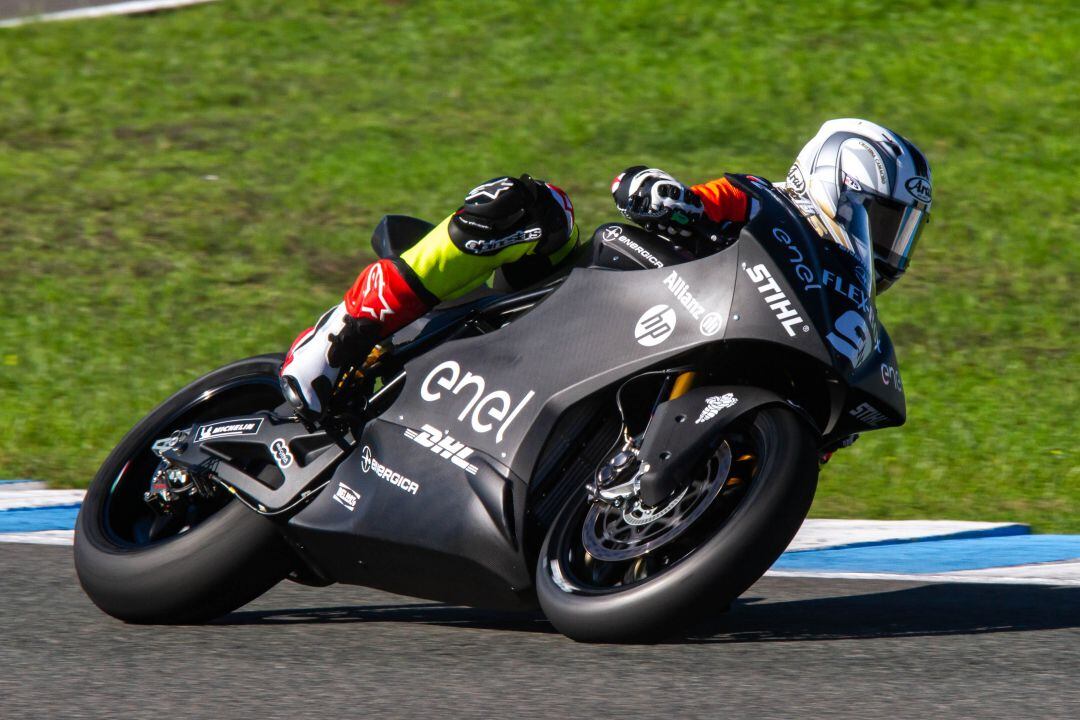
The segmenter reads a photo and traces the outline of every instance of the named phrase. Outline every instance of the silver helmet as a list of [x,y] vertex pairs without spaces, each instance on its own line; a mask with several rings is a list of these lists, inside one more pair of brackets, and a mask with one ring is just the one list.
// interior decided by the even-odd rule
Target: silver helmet
[[858,119],[836,119],[825,122],[812,140],[801,150],[787,177],[787,187],[805,213],[808,208],[837,243],[854,253],[873,252],[878,291],[884,290],[905,272],[922,228],[928,217],[932,196],[931,172],[925,156],[915,145],[902,136],[875,123]]

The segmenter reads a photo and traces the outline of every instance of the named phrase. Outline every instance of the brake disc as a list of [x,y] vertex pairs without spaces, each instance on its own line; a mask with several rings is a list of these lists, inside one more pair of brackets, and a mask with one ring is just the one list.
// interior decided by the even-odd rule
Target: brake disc
[[695,479],[663,505],[652,507],[643,505],[639,497],[630,498],[621,509],[605,503],[595,503],[588,512],[582,530],[582,541],[589,554],[596,559],[610,562],[627,560],[639,557],[668,543],[680,536],[710,507],[722,489],[731,469],[732,456],[729,444],[725,441],[709,459],[701,476]]

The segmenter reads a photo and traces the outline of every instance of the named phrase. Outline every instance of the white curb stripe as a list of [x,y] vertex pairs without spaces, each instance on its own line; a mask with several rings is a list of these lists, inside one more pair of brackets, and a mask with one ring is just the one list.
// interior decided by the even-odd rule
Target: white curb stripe
[[37,22],[44,22],[89,19],[117,15],[157,11],[178,8],[192,5],[209,3],[216,0],[132,0],[128,1],[29,16],[4,20],[0,20],[0,27],[14,27]]
[[81,503],[85,494],[85,490],[16,490],[10,486],[0,490],[0,511],[15,509],[38,508],[44,507],[69,505]]
[[870,573],[846,572],[769,570],[766,577],[817,578],[833,579],[888,580],[906,582],[930,582],[1074,586],[1080,586],[1080,562],[1066,562],[984,569],[932,574]]
[[0,543],[39,544],[69,546],[73,546],[73,530],[52,530],[21,533],[0,533]]

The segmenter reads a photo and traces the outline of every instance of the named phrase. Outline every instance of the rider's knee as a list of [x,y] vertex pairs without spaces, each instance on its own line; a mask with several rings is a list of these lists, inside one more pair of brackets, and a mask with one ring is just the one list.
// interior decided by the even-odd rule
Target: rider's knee
[[472,255],[494,255],[506,248],[519,245],[528,245],[528,252],[540,255],[550,255],[562,250],[574,235],[574,217],[572,204],[565,192],[551,184],[535,180],[526,174],[518,178],[506,176],[495,178],[479,185],[467,193],[464,203],[455,213],[450,221],[449,234],[455,246],[464,253]]

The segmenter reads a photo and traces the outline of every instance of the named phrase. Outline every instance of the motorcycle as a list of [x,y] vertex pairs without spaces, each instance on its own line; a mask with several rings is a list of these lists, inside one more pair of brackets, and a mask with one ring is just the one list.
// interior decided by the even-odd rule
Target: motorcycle
[[[738,236],[696,251],[631,225],[610,222],[597,228],[586,259],[526,290],[491,290],[438,308],[378,346],[361,366],[349,368],[334,391],[344,410],[321,423],[306,422],[283,399],[277,378],[281,355],[264,355],[235,362],[189,384],[155,409],[123,438],[92,481],[77,521],[74,553],[78,578],[90,598],[106,613],[135,624],[202,622],[239,608],[284,579],[315,586],[346,582],[448,603],[494,608],[541,609],[557,630],[579,641],[637,641],[661,638],[708,612],[722,610],[760,578],[789,544],[811,507],[821,462],[862,432],[904,423],[905,401],[892,344],[876,315],[870,248],[847,249],[816,237],[779,190],[757,176],[727,176],[753,199],[755,211]],[[432,226],[415,218],[386,216],[374,234],[373,248],[384,257],[413,243]]]

